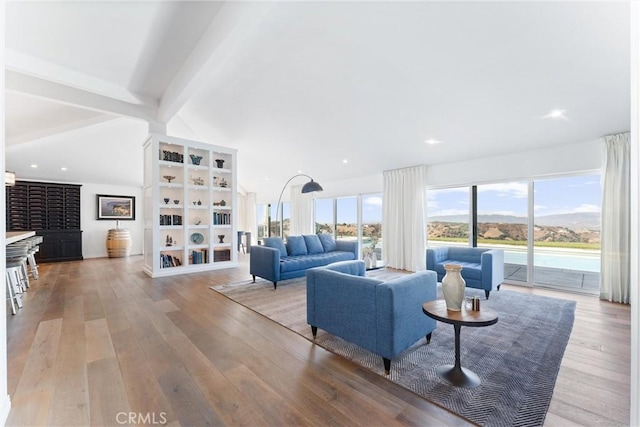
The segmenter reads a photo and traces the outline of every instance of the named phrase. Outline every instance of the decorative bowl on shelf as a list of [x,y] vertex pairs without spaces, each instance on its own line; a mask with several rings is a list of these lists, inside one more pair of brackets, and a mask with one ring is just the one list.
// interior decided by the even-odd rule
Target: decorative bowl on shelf
[[170,200],[169,198],[165,198],[163,199],[166,205],[167,204],[168,204]]
[[200,225],[201,223],[201,219],[199,217],[195,217],[193,221],[194,225]]
[[170,184],[172,180],[175,179],[175,176],[165,175],[162,177],[167,180]]
[[202,244],[204,241],[204,236],[200,233],[192,233],[190,237],[190,241],[195,244]]
[[219,243],[224,243],[224,241],[225,235],[221,235],[223,234],[217,236],[219,239]]
[[194,165],[200,165],[200,163],[203,157],[197,155],[191,154],[190,156],[191,160]]
[[178,205],[180,201],[176,199],[172,201],[174,202],[174,204]]

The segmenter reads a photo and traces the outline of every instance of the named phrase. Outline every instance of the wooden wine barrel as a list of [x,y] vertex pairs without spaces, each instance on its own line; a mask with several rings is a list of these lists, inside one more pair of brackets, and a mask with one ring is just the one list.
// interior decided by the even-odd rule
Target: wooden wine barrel
[[114,229],[109,229],[106,242],[108,257],[126,257],[130,255],[132,244],[131,235],[129,229],[118,228]]

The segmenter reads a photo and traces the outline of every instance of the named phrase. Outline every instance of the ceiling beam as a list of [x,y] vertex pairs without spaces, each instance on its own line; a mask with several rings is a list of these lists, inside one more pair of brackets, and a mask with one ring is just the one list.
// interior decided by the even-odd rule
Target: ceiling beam
[[207,79],[211,79],[214,72],[239,45],[257,26],[268,11],[274,6],[269,3],[236,2],[225,4],[220,10],[167,88],[160,102],[158,113],[158,120],[165,123],[175,116],[194,93],[201,88]]
[[29,75],[16,71],[6,70],[6,90],[15,91],[37,97],[49,99],[65,104],[102,112],[137,118],[151,122],[157,122],[157,109],[142,105],[135,104],[91,92]]

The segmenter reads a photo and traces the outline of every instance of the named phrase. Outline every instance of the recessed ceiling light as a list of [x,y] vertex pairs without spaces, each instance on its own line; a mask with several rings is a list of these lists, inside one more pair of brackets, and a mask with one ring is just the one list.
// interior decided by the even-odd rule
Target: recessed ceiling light
[[434,145],[442,143],[443,142],[432,138],[430,139],[425,140],[425,143],[429,145]]
[[32,168],[36,168],[39,166],[36,164],[31,164],[30,167]]
[[347,158],[346,160],[345,158],[342,162],[343,164],[347,164],[348,162]]
[[566,115],[566,110],[564,109],[554,109],[556,110],[551,110],[547,115],[543,116],[543,118],[550,119],[560,119],[567,120],[568,118]]
[[64,167],[59,168],[62,170],[60,171],[67,171],[67,169],[68,168]]
[[302,172],[302,170],[298,170],[298,173],[301,174]]

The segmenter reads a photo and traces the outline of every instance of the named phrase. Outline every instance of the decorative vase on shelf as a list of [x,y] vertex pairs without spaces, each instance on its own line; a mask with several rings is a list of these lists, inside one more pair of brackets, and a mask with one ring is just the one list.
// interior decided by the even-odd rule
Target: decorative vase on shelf
[[461,311],[462,301],[463,303],[466,284],[460,273],[462,268],[462,266],[454,264],[445,264],[444,266],[446,273],[442,281],[442,290],[446,304],[447,309],[453,311]]
[[198,155],[190,154],[190,158],[191,158],[193,166],[194,165],[200,165],[200,163],[203,157]]
[[215,159],[216,163],[218,168],[223,168],[223,167],[225,160],[221,159]]
[[219,240],[219,244],[220,242],[221,244],[225,242],[224,241],[225,235],[218,235]]

